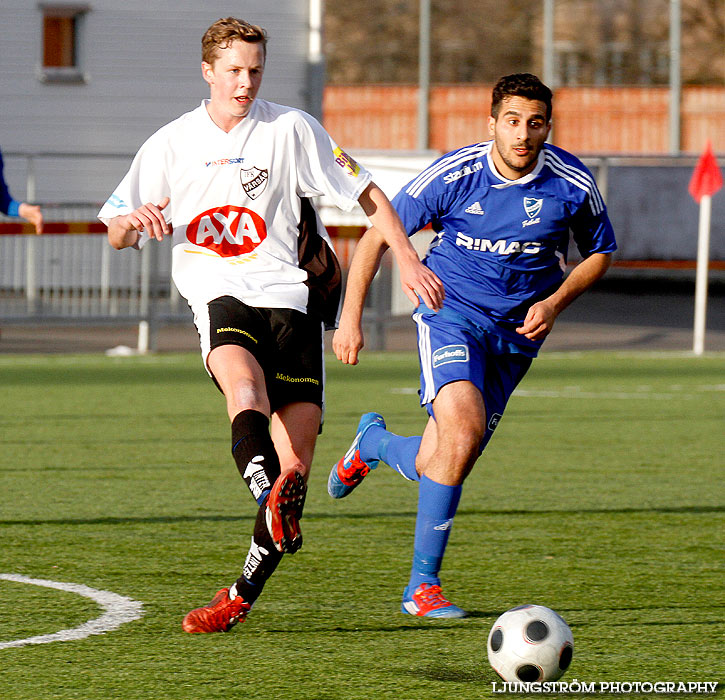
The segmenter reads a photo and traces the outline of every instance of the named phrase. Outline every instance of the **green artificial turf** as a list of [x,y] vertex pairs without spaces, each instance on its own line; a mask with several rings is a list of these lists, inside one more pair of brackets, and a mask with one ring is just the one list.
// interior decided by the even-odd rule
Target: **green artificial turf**
[[[1,415],[0,420],[0,573],[84,585],[142,602],[144,616],[107,633],[76,640],[0,649],[0,696],[3,700],[260,698],[442,700],[499,697],[486,656],[486,637],[495,618],[506,609],[527,602],[553,607],[570,623],[575,639],[574,660],[563,680],[591,682],[725,681],[725,588],[723,440],[725,410],[724,355],[542,354],[512,399],[492,442],[466,482],[442,572],[445,595],[472,614],[463,621],[426,621],[400,614],[400,598],[409,569],[418,489],[382,464],[350,498],[335,502],[325,493],[328,470],[350,444],[361,412],[381,410],[393,432],[414,435],[426,422],[417,402],[417,362],[413,354],[367,354],[358,367],[344,367],[329,357],[326,420],[313,467],[303,524],[304,549],[283,561],[245,623],[226,635],[185,635],[179,626],[183,615],[238,578],[257,510],[231,459],[225,404],[194,355],[112,358],[89,356],[0,356]],[[93,600],[65,591],[0,579],[0,643],[76,628],[104,612]]]

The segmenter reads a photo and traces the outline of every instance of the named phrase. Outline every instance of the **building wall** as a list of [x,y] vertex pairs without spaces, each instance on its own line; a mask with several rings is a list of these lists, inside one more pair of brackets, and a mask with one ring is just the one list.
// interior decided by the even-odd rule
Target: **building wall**
[[[39,80],[42,51],[42,13],[36,0],[4,0],[0,5],[0,25],[3,29],[0,45],[0,92],[3,106],[0,110],[0,147],[5,152],[45,152],[133,154],[150,134],[179,115],[196,107],[209,92],[200,72],[200,38],[207,27],[219,17],[237,16],[265,27],[270,35],[265,78],[260,97],[310,110],[307,88],[308,2],[301,0],[247,0],[243,3],[220,0],[155,0],[152,4],[141,0],[92,0],[84,17],[80,39],[81,67],[88,79],[82,84],[51,84]],[[96,160],[90,170],[65,159],[57,164],[37,162],[37,199],[48,201],[92,201],[110,192],[128,167],[128,159]],[[7,158],[6,175],[14,195],[24,197],[26,164],[22,159]]]

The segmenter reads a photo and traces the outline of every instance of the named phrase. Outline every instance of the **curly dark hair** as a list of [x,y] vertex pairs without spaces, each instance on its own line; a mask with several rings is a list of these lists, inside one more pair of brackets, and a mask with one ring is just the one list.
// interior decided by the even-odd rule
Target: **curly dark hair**
[[496,120],[503,100],[508,97],[517,96],[540,101],[546,105],[546,120],[550,121],[552,113],[552,92],[537,76],[527,73],[518,73],[502,77],[495,86],[492,93],[491,116]]

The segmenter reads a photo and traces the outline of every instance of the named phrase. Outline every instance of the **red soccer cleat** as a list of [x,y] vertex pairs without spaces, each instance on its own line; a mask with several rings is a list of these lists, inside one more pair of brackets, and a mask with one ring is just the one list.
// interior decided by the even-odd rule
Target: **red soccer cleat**
[[245,602],[242,597],[238,595],[232,600],[229,596],[229,588],[224,588],[219,591],[208,605],[190,611],[184,618],[182,622],[182,629],[188,633],[201,633],[228,632],[239,622],[243,622],[251,607],[249,603]]
[[266,523],[271,537],[278,551],[285,553],[295,553],[302,545],[302,536],[299,523],[301,517],[306,495],[307,485],[301,472],[297,470],[290,470],[279,476],[273,486],[268,498],[266,508]]

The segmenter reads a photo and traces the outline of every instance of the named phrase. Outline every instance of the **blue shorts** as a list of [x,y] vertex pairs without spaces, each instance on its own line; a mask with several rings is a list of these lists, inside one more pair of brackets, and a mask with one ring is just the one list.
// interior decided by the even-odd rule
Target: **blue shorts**
[[417,325],[420,368],[420,402],[434,418],[432,402],[442,387],[449,383],[463,380],[472,382],[482,394],[487,418],[485,434],[479,449],[482,452],[500,421],[509,398],[531,365],[532,358],[498,336],[479,327],[458,314],[438,312],[438,314],[428,313],[415,313],[413,317]]

